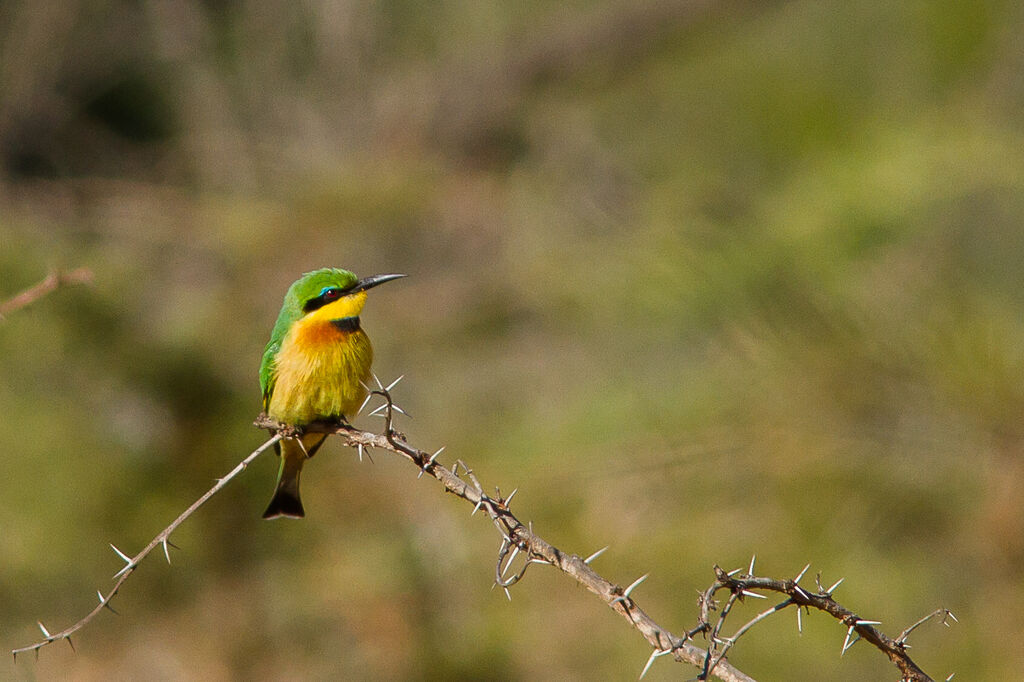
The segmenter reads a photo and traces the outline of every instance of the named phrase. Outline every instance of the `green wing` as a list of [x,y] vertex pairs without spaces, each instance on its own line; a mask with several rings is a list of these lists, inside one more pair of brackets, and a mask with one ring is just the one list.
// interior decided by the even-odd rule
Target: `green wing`
[[265,410],[268,406],[276,378],[276,358],[284,339],[292,325],[301,317],[301,306],[290,290],[278,317],[263,355],[259,372],[260,384],[262,391]]
[[268,409],[270,398],[272,394],[276,377],[276,366],[275,364],[276,356],[280,349],[280,342],[272,340],[266,347],[260,367],[259,376],[263,399],[263,406],[264,410]]

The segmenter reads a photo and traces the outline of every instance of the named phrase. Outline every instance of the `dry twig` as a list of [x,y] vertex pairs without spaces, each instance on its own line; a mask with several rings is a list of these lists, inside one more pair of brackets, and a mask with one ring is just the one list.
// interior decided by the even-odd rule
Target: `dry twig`
[[226,475],[217,480],[216,484],[181,514],[168,526],[157,535],[144,549],[134,556],[129,557],[111,543],[110,547],[125,562],[125,566],[115,574],[116,584],[105,594],[98,590],[99,603],[87,615],[71,626],[59,632],[50,634],[40,621],[39,627],[46,639],[11,651],[16,661],[18,654],[33,651],[38,656],[39,649],[51,643],[65,640],[73,647],[71,636],[86,625],[104,608],[112,610],[110,602],[123,584],[143,560],[158,546],[162,546],[166,560],[170,563],[169,547],[175,546],[168,539],[175,529],[231,480],[248,467],[253,460],[281,439],[281,435],[274,435],[255,450]]
[[[948,619],[957,620],[948,609],[939,609],[913,624],[894,639],[875,628],[881,622],[864,619],[837,602],[832,595],[844,579],[839,580],[827,588],[822,587],[819,576],[817,580],[817,592],[808,591],[798,585],[810,566],[805,567],[793,580],[754,577],[754,559],[752,558],[748,572],[742,575],[739,568],[728,573],[717,566],[713,567],[717,580],[701,595],[699,624],[695,631],[711,632],[702,672],[698,679],[707,679],[737,640],[751,628],[771,615],[790,606],[797,606],[798,625],[801,629],[800,608],[814,608],[826,613],[847,626],[847,633],[841,651],[841,656],[859,640],[863,639],[885,653],[901,673],[901,682],[929,682],[933,680],[908,656],[906,639],[910,632],[932,618],[942,616],[942,622],[948,626]],[[767,598],[754,590],[774,592],[786,595],[787,599],[764,611],[740,627],[732,637],[721,637],[720,633],[734,603],[746,597]],[[730,597],[712,626],[710,612],[718,607],[714,595],[721,590],[729,591]]]
[[62,286],[72,284],[90,284],[93,278],[93,273],[88,268],[79,268],[72,271],[64,273],[53,272],[40,282],[4,301],[0,302],[0,319],[13,312],[31,304]]

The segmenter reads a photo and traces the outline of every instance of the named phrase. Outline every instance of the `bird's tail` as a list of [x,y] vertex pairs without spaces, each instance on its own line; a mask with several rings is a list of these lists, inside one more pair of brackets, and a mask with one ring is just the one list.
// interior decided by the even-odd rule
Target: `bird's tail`
[[299,482],[301,470],[306,459],[312,456],[326,438],[325,434],[311,434],[298,438],[287,438],[280,441],[280,453],[281,461],[275,493],[263,515],[263,519],[288,518],[304,518],[304,511],[300,496]]

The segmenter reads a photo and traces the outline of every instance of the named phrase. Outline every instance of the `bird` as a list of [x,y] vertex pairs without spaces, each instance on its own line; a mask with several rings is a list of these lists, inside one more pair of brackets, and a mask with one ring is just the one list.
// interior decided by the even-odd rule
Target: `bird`
[[366,397],[373,356],[370,340],[361,327],[359,316],[364,307],[369,288],[406,276],[402,274],[379,274],[360,279],[348,270],[325,267],[304,274],[289,287],[262,358],[259,375],[264,411],[270,418],[299,430],[298,435],[282,438],[275,447],[281,459],[275,493],[263,515],[264,519],[303,518],[305,514],[299,491],[299,478],[305,460],[314,455],[328,434],[302,434],[301,429],[312,422],[324,420],[346,421],[358,411]]

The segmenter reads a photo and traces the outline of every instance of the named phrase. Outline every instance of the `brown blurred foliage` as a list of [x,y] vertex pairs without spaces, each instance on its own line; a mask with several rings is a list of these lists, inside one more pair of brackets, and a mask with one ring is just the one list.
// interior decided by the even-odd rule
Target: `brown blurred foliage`
[[[897,631],[941,604],[961,618],[955,630],[914,633],[915,660],[934,675],[1009,680],[1023,668],[1024,536],[1024,191],[1022,10],[1012,2],[501,2],[47,1],[0,4],[0,299],[39,281],[50,269],[91,268],[95,285],[61,290],[1,322],[0,641],[12,648],[78,618],[120,565],[105,543],[133,552],[255,446],[259,358],[286,286],[303,271],[323,265],[412,276],[372,296],[364,318],[383,378],[406,374],[396,397],[416,418],[402,427],[415,445],[467,459],[488,483],[519,489],[516,512],[561,547],[584,554],[611,543],[598,568],[620,582],[651,572],[639,595],[652,615],[680,631],[692,622],[712,565],[741,566],[756,552],[761,572],[791,576],[807,562],[843,583],[843,602]],[[553,573],[534,571],[509,602],[491,589],[494,531],[396,462],[358,463],[351,451],[325,446],[304,479],[309,517],[301,523],[259,521],[275,475],[270,458],[245,474],[180,531],[175,566],[144,565],[118,600],[122,618],[100,617],[75,644],[0,670],[6,679],[628,678],[638,674],[650,651],[608,611]],[[838,657],[845,630],[827,619],[806,618],[804,637],[782,620],[747,637],[730,657],[739,668],[762,679],[891,679],[890,664],[865,646]],[[648,678],[677,679],[679,667],[663,663]]]

